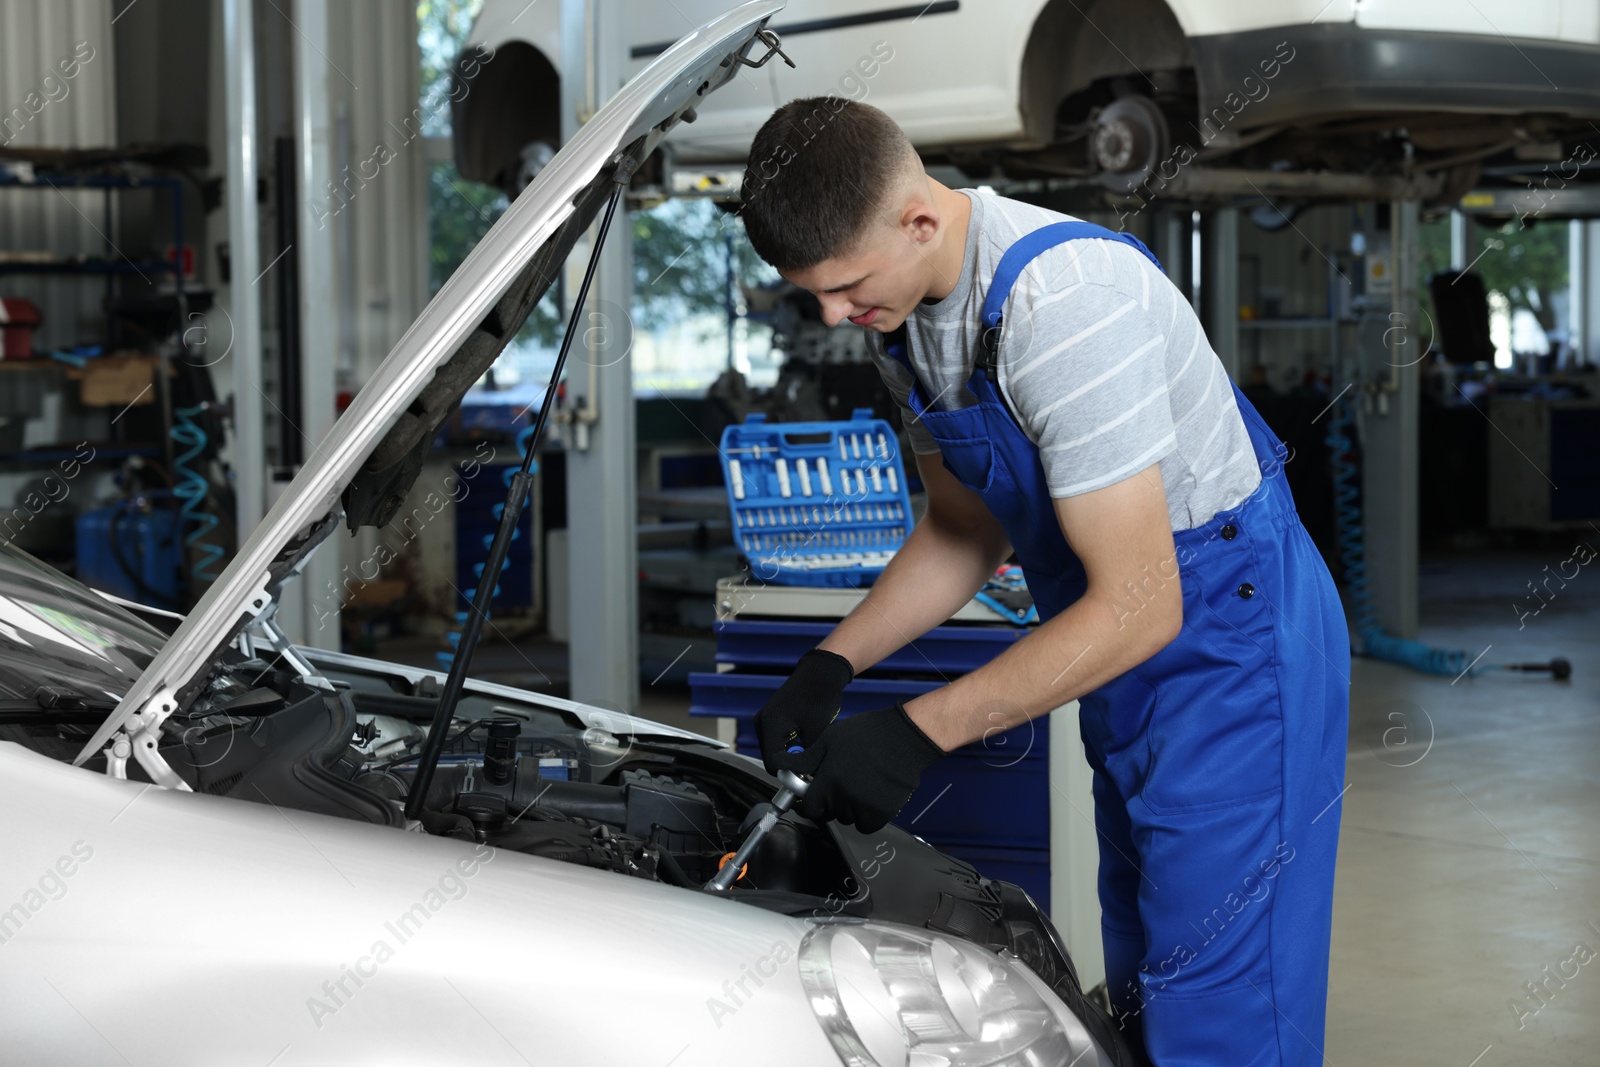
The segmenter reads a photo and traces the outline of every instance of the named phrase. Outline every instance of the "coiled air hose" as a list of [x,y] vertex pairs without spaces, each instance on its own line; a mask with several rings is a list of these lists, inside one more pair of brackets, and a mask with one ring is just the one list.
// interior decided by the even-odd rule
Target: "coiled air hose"
[[193,550],[189,576],[197,582],[212,582],[219,576],[212,567],[226,555],[223,547],[201,540],[221,523],[218,517],[201,508],[212,490],[204,475],[188,464],[206,452],[208,437],[205,431],[194,419],[205,411],[205,405],[192,406],[173,410],[175,421],[170,430],[172,441],[186,449],[173,457],[173,493],[181,500],[179,528],[184,532],[184,544]]
[[1359,486],[1356,481],[1359,469],[1351,457],[1352,448],[1351,429],[1355,422],[1352,402],[1346,399],[1336,402],[1325,440],[1331,451],[1339,552],[1355,618],[1355,627],[1365,656],[1406,666],[1425,673],[1456,677],[1468,671],[1468,657],[1466,652],[1434,648],[1418,641],[1394,636],[1383,630],[1371,600],[1365,568],[1364,531]]

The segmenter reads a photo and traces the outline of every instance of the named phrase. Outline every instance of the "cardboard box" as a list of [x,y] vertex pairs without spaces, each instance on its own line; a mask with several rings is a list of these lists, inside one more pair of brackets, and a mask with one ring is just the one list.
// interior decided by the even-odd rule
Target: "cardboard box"
[[162,361],[159,357],[131,351],[120,351],[111,355],[90,360],[84,368],[69,370],[68,375],[80,382],[80,402],[86,406],[109,407],[126,407],[155,403],[160,399],[154,380],[155,374]]

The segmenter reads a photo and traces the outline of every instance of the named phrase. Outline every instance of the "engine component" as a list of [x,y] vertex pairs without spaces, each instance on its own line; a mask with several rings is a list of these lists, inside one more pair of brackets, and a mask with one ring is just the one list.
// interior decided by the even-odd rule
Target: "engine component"
[[487,781],[496,785],[509,784],[515,776],[517,765],[517,741],[520,736],[521,725],[517,719],[506,717],[499,717],[490,721],[487,728],[487,739],[484,754],[484,776]]
[[506,798],[500,795],[482,792],[463,792],[457,796],[454,807],[455,812],[471,820],[480,839],[505,827],[509,813]]
[[[654,826],[660,826],[669,833],[662,843],[672,851],[715,849],[721,846],[716,813],[711,801],[694,785],[640,770],[622,772],[622,788],[626,815],[623,827],[626,833],[640,837],[648,836]],[[701,841],[680,849],[672,839],[676,837],[699,836]]]
[[804,796],[810,783],[789,770],[781,770],[778,775],[780,786],[769,809],[761,815],[738,849],[705,886],[706,891],[725,892],[741,874],[763,840],[796,800]]
[[605,824],[577,818],[568,818],[555,810],[532,808],[498,832],[487,835],[486,840],[497,848],[504,848],[544,858],[623,873],[638,873],[647,877],[654,873],[630,869],[630,858],[639,846],[637,842],[619,837]]
[[405,781],[398,776],[386,770],[373,770],[360,773],[353,780],[353,784],[366,789],[393,802],[403,802],[407,787]]

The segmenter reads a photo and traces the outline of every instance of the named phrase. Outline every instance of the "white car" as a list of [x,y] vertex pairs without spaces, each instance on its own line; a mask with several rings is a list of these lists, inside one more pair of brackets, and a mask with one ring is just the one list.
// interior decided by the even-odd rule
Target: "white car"
[[893,827],[872,835],[783,815],[726,892],[703,888],[778,789],[758,764],[698,735],[546,696],[468,680],[456,700],[440,674],[292,646],[272,618],[284,586],[338,524],[384,524],[402,509],[436,428],[541,297],[573,243],[684,113],[768,46],[751,38],[783,5],[756,0],[707,23],[655,58],[560,151],[431,301],[190,615],[152,619],[76,583],[7,544],[0,551],[0,1063],[69,1065],[407,1065],[570,1064],[685,1065],[1134,1064],[1110,1019],[1083,996],[1059,936],[1031,899]]
[[[978,179],[1000,172],[1018,178],[1079,178],[1119,193],[1244,194],[1285,169],[1401,179],[1382,185],[1322,181],[1328,195],[1410,194],[1439,201],[1470,187],[1488,163],[1560,164],[1600,115],[1600,4],[1593,0],[890,0],[866,7],[846,0],[795,0],[774,25],[796,65],[745,72],[667,140],[679,162],[741,165],[756,130],[779,102],[829,93],[878,105],[896,119],[928,161],[956,164]],[[559,2],[486,0],[461,59],[453,113],[456,164],[462,175],[516,192],[560,141]],[[648,62],[693,22],[719,11],[726,0],[628,0],[628,27],[635,70]],[[1272,178],[1274,190],[1315,192],[1316,185]]]

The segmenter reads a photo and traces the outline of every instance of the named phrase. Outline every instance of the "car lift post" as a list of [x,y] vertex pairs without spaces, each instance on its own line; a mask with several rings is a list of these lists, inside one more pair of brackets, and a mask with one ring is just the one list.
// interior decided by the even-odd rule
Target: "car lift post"
[[[570,611],[569,671],[571,698],[612,711],[632,712],[639,694],[636,462],[636,420],[631,361],[632,326],[631,230],[624,203],[621,231],[602,250],[578,355],[567,378],[568,419],[564,424],[568,524]],[[563,144],[627,79],[627,21],[623,0],[561,0]],[[569,272],[582,258],[569,259]]]
[[1424,349],[1417,294],[1419,204],[1415,201],[1390,202],[1387,258],[1388,300],[1386,308],[1379,293],[1368,311],[1375,324],[1362,330],[1357,342],[1358,393],[1363,394],[1362,489],[1368,585],[1378,620],[1388,634],[1411,639],[1418,635],[1418,592],[1420,361]]

